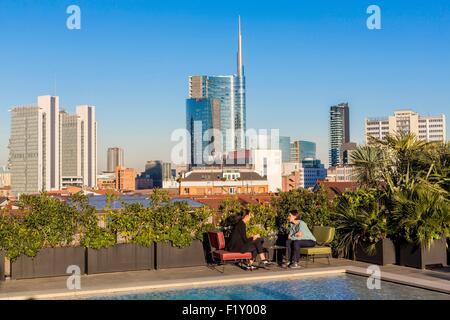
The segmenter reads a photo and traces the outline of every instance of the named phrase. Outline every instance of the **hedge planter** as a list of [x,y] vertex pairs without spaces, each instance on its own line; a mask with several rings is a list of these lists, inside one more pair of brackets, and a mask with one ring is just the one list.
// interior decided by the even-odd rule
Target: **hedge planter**
[[79,247],[58,247],[56,248],[44,248],[39,251],[35,257],[29,257],[25,255],[19,256],[15,261],[11,263],[11,278],[14,279],[39,278],[43,277],[68,276],[67,269],[69,266],[74,265],[79,267],[82,275],[85,271],[85,248]]
[[423,245],[419,245],[408,243],[404,243],[400,244],[399,249],[399,264],[402,266],[415,267],[413,268],[425,269],[426,266],[431,265],[440,265],[445,266],[447,262],[446,240],[444,239],[433,241],[430,247]]
[[150,270],[154,269],[154,250],[153,246],[147,247],[135,244],[118,244],[112,247],[104,248],[98,250],[94,249],[87,249],[87,274],[107,273],[114,272],[134,271],[145,270]]
[[0,281],[4,281],[5,279],[5,256],[3,252],[1,250],[0,253]]
[[368,244],[360,244],[356,248],[355,256],[357,261],[367,262],[368,263],[380,265],[395,264],[396,262],[396,253],[394,243],[389,239],[383,239],[376,244],[375,249],[374,256],[367,253]]
[[202,242],[198,240],[194,240],[190,246],[183,248],[175,247],[170,243],[161,242],[156,244],[156,268],[159,269],[174,268],[183,267],[202,266],[206,265],[205,250],[204,246]]

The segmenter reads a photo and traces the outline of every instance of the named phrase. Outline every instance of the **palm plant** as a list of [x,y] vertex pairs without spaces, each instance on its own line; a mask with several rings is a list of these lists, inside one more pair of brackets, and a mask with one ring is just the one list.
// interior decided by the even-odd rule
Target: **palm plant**
[[383,159],[381,149],[373,146],[359,146],[351,155],[351,159],[355,166],[355,172],[356,170],[355,179],[359,182],[361,186],[372,188],[377,187],[381,179],[381,171],[383,164]]
[[368,245],[367,250],[370,255],[374,253],[376,244],[387,236],[386,211],[381,198],[383,194],[376,190],[370,190],[360,189],[355,192],[346,192],[337,198],[336,211],[334,217],[334,223],[336,227],[337,234],[336,241],[336,248],[339,254],[349,258],[355,259],[356,248],[362,244]]

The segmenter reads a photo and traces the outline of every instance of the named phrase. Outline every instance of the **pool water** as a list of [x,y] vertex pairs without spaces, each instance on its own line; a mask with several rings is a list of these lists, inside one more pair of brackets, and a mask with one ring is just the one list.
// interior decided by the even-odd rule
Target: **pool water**
[[284,281],[269,281],[265,282],[231,285],[162,291],[121,295],[115,295],[93,298],[103,300],[221,300],[422,300],[450,300],[450,295],[424,289],[386,282],[381,282],[381,289],[367,289],[367,277],[344,274],[331,276],[309,277]]

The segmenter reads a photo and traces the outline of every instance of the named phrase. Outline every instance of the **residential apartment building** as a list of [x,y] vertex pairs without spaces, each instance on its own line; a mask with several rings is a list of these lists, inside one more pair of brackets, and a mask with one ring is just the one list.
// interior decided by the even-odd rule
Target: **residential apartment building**
[[117,167],[115,171],[115,189],[118,191],[126,192],[127,191],[135,191],[136,189],[136,173],[135,169],[122,167]]
[[417,137],[422,140],[429,142],[435,141],[442,142],[446,142],[446,119],[445,115],[429,116],[423,116],[411,110],[401,110],[394,112],[393,116],[382,118],[367,118],[365,121],[365,127],[366,143],[370,143],[370,137],[383,140],[388,134],[394,135],[395,133],[405,132],[413,133]]
[[326,180],[332,182],[355,182],[357,181],[356,174],[354,166],[350,165],[342,165],[344,166],[329,167],[327,170],[327,175]]
[[345,143],[350,143],[350,129],[349,112],[349,108],[348,103],[342,103],[331,107],[330,106],[329,126],[329,138],[330,142],[329,155],[329,166],[334,166],[342,164],[341,153],[341,146]]

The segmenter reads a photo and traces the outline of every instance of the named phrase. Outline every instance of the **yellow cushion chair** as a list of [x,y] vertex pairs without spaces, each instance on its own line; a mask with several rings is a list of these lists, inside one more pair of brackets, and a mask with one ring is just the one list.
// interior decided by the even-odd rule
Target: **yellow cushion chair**
[[315,247],[307,248],[301,248],[299,253],[306,256],[306,266],[311,256],[314,264],[314,259],[316,256],[327,257],[329,265],[332,252],[330,245],[334,238],[335,234],[335,228],[329,227],[318,226],[314,226],[312,232],[315,238],[317,243]]

